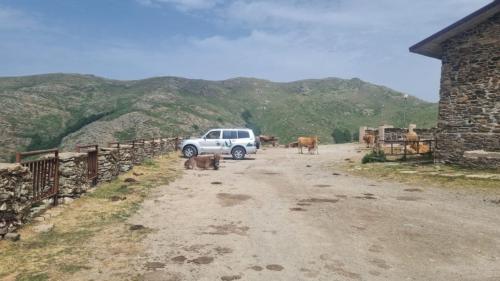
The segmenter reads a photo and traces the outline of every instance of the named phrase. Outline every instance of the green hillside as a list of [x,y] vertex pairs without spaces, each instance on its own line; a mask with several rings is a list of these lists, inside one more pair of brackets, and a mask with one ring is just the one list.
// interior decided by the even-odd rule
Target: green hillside
[[[373,85],[355,78],[348,80],[333,78],[280,83],[248,78],[238,78],[221,81],[196,80],[172,77],[162,77],[131,81],[112,80],[88,75],[60,74],[49,74],[33,76],[0,78],[0,160],[10,160],[15,150],[38,149],[60,146],[70,148],[77,144],[98,142],[164,135],[199,135],[209,127],[230,126],[249,126],[265,134],[277,135],[284,142],[291,141],[299,135],[319,135],[323,142],[331,142],[334,128],[355,133],[361,125],[375,126],[383,122],[403,127],[404,94],[382,86]],[[409,96],[406,107],[406,122],[416,123],[418,127],[430,127],[436,124],[437,105]]]

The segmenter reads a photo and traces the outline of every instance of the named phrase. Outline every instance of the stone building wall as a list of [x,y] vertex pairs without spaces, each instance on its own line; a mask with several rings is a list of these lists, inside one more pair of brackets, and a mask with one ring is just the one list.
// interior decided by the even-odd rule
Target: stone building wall
[[[481,150],[493,152],[500,152],[500,34],[500,15],[496,14],[495,16],[472,29],[443,42],[442,70],[439,108],[438,133],[437,137],[439,141],[437,152],[438,159],[444,162],[468,165],[467,159],[463,154],[468,151]],[[479,161],[483,167],[500,168],[500,161],[494,157]]]
[[119,175],[120,171],[120,165],[118,149],[114,148],[100,148],[98,156],[98,182],[108,182],[114,180]]
[[28,168],[17,164],[4,164],[0,163],[0,239],[6,234],[13,231],[24,222],[29,213],[31,204],[30,200],[32,195],[31,186],[32,175]]
[[87,153],[63,152],[65,153],[59,153],[59,197],[77,197],[83,193],[85,193],[90,187],[90,183],[88,179],[88,172]]

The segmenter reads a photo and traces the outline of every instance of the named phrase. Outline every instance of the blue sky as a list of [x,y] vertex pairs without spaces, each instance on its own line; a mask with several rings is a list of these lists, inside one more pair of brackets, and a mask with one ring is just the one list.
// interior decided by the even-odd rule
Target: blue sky
[[330,77],[350,78],[355,77],[411,94],[430,101],[438,100],[440,61],[407,52],[408,47],[446,26],[489,3],[491,0],[288,0],[263,1],[259,0],[17,0],[0,0],[0,76],[12,76],[54,72],[84,73],[119,79],[137,79],[155,76],[177,76],[215,80],[244,76],[280,81]]

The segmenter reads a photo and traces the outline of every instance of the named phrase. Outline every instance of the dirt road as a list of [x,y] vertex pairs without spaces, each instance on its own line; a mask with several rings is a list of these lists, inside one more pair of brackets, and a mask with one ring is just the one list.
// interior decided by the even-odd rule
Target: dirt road
[[141,273],[143,280],[374,280],[500,280],[500,210],[498,205],[485,203],[481,194],[458,192],[447,189],[379,182],[348,175],[334,166],[348,158],[361,157],[354,145],[320,146],[320,155],[298,155],[294,149],[266,149],[250,160],[240,161],[226,160],[219,171],[186,171],[182,177],[168,186],[158,188],[154,196],[147,200],[130,222],[144,225],[154,230],[144,241],[144,253],[134,259],[130,270]]

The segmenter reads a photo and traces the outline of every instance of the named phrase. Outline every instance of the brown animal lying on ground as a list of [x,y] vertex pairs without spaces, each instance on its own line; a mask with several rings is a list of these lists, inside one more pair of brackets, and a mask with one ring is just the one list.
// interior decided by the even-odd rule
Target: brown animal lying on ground
[[274,136],[261,135],[260,134],[259,139],[262,144],[269,143],[270,143],[275,147],[278,142],[278,138]]
[[214,154],[216,155],[205,155],[192,157],[185,161],[184,165],[186,169],[194,169],[197,167],[200,169],[207,169],[212,168],[216,171],[219,167],[220,159],[220,155],[218,154]]
[[299,137],[297,143],[298,143],[298,147],[300,150],[301,155],[303,153],[302,148],[307,146],[309,153],[314,153],[314,151],[315,149],[318,155],[319,153],[318,148],[319,140],[317,136],[314,136],[310,137]]

